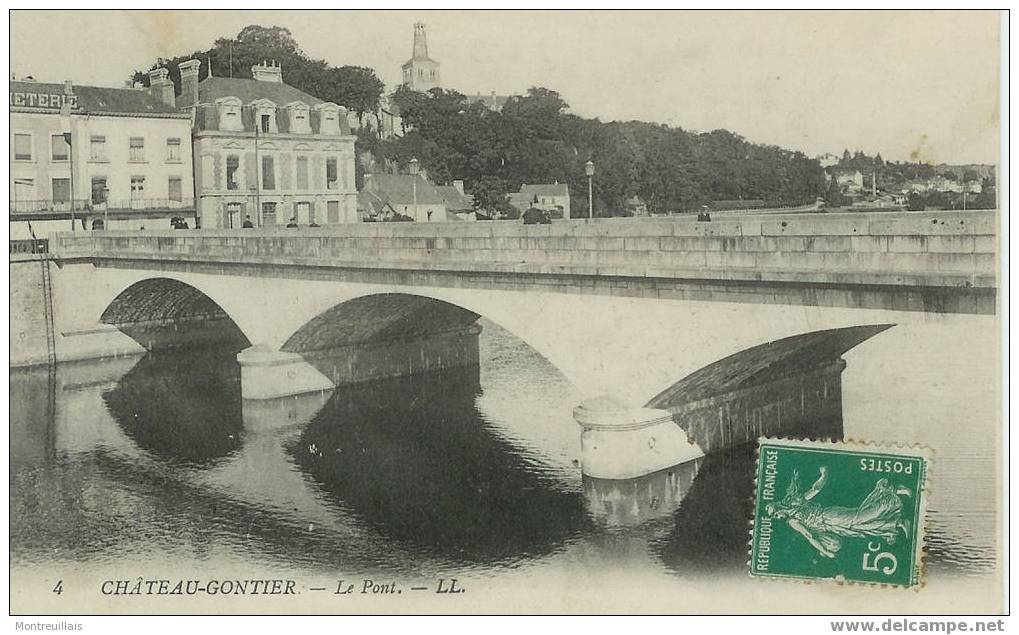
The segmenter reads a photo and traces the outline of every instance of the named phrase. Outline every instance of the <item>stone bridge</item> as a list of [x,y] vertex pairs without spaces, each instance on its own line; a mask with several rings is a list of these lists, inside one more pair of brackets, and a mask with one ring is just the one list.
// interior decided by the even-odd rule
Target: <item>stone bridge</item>
[[[835,393],[845,351],[895,324],[913,324],[912,336],[954,314],[983,325],[996,324],[997,214],[992,211],[768,216],[699,223],[683,220],[574,221],[532,226],[499,222],[431,224],[365,224],[326,228],[77,233],[55,238],[53,279],[57,360],[131,354],[188,340],[193,328],[214,338],[235,326],[244,339],[239,357],[244,399],[270,399],[329,389],[342,383],[477,363],[477,321],[481,315],[501,325],[542,354],[590,398],[574,411],[583,428],[584,470],[593,476],[620,478],[649,473],[714,448],[799,426],[822,415],[841,423],[841,402],[829,412],[806,396]],[[763,416],[778,403],[768,396],[778,385],[801,396],[784,400],[782,417]],[[726,416],[720,425],[687,425],[687,420],[707,421],[720,406],[732,411],[738,403],[746,414]],[[906,368],[888,368],[889,381]],[[894,338],[895,328],[877,337]]]

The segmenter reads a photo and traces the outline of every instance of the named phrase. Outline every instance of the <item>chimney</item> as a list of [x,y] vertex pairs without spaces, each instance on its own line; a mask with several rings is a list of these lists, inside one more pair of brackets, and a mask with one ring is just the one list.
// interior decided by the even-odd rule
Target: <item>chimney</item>
[[172,82],[169,78],[169,71],[165,68],[157,68],[149,71],[149,78],[150,82],[149,93],[154,97],[171,108],[175,107],[175,102],[174,87]]
[[64,80],[64,95],[73,95],[73,88],[71,80]]
[[252,75],[255,80],[276,83],[282,83],[282,69],[278,62],[274,61],[265,61],[260,65],[251,66]]
[[200,66],[200,61],[197,59],[191,59],[184,62],[180,63],[179,67],[181,78],[181,94],[177,106],[182,108],[195,106],[199,103],[198,86],[198,81]]
[[454,180],[452,183],[453,187],[457,190],[460,195],[465,195],[464,188],[464,184],[463,180]]

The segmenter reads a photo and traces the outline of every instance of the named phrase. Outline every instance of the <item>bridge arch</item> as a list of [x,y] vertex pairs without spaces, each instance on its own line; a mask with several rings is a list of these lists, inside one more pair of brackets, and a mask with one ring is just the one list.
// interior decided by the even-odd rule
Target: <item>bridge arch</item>
[[288,352],[303,353],[364,342],[419,337],[467,329],[477,322],[479,314],[454,304],[427,296],[403,293],[380,293],[360,296],[343,301],[320,313],[304,324],[285,341],[280,350]]
[[156,277],[138,280],[125,288],[112,299],[99,317],[99,323],[114,326],[147,349],[169,348],[213,342],[233,345],[238,351],[250,345],[250,341],[230,315],[211,297],[195,286],[170,277]]

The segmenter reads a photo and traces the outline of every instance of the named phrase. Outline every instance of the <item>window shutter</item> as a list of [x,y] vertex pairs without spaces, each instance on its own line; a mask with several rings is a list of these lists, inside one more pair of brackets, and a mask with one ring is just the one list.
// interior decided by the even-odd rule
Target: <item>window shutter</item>
[[224,175],[223,173],[224,169],[222,157],[219,153],[213,155],[213,165],[214,185],[214,189],[217,190],[225,189],[225,186],[223,182]]
[[239,189],[245,190],[256,184],[258,180],[258,176],[254,150],[244,154],[244,180],[239,179]]
[[315,202],[313,201],[309,203],[309,223],[313,223],[317,222],[315,212]]
[[293,206],[293,215],[292,215],[296,223],[296,221],[298,214],[298,203],[294,201]]

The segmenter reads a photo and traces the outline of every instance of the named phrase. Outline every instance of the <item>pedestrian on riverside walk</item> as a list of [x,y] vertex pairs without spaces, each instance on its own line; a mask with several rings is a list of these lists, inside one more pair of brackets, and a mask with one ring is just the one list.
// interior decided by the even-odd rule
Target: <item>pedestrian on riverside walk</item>
[[246,215],[245,219],[242,224],[242,228],[254,228],[254,225],[250,218],[250,215]]

